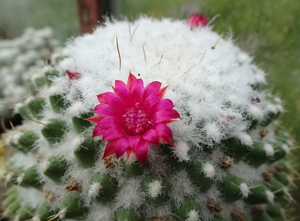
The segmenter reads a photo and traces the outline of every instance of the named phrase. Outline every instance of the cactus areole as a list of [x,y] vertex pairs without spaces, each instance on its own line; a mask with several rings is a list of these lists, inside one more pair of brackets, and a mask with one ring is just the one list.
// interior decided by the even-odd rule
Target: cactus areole
[[265,73],[254,65],[250,57],[234,45],[230,37],[223,38],[210,29],[205,17],[194,14],[188,22],[169,19],[157,19],[142,17],[135,21],[115,21],[95,29],[93,33],[80,36],[68,42],[59,59],[54,60],[32,80],[38,94],[17,105],[14,112],[20,112],[26,118],[21,126],[5,133],[5,145],[17,149],[7,162],[9,170],[3,175],[9,188],[4,203],[4,215],[17,220],[45,221],[50,220],[117,221],[281,221],[291,218],[289,211],[283,210],[293,200],[289,191],[293,181],[292,165],[289,156],[293,142],[276,118],[284,111],[280,99],[270,93],[266,86]]

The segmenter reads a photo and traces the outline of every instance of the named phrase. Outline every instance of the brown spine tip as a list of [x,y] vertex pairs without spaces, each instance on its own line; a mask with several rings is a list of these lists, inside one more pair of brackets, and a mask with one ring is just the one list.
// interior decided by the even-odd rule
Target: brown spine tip
[[246,221],[246,216],[245,214],[241,209],[237,208],[233,210],[230,215],[231,215],[232,219],[235,221]]
[[41,154],[39,154],[35,156],[35,158],[37,161],[37,163],[42,163],[44,158]]
[[252,207],[251,210],[251,214],[255,215],[256,216],[260,216],[264,214],[265,212],[263,208],[259,206],[254,206],[256,207]]
[[263,171],[262,176],[264,180],[264,181],[269,182],[270,182],[271,178],[271,177],[270,173],[266,172],[264,172]]
[[103,160],[103,164],[104,162],[105,169],[112,169],[116,167],[116,162],[113,158],[112,156],[107,156],[109,157],[105,157]]
[[208,199],[206,203],[207,208],[211,211],[219,213],[224,209],[220,206],[219,202],[213,199]]
[[81,184],[75,180],[73,180],[75,179],[71,180],[69,184],[67,185],[65,189],[69,191],[74,191],[81,192],[82,188]]
[[234,167],[234,164],[233,159],[229,158],[231,157],[225,156],[221,156],[223,157],[219,157],[219,161],[218,164],[221,168],[226,170],[227,169]]
[[55,199],[55,195],[54,192],[48,190],[44,190],[44,198],[48,201],[46,202],[50,203]]
[[266,137],[269,132],[268,130],[261,130],[260,133],[260,137],[261,139],[265,137],[265,135]]
[[276,165],[275,166],[274,165],[275,169],[276,172],[274,173],[278,173],[283,171],[283,168],[280,166]]

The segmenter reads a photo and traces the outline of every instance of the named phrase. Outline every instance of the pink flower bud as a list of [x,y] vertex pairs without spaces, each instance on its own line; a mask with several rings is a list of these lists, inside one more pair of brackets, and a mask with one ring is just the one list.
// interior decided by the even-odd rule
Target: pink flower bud
[[207,16],[203,16],[199,14],[195,13],[194,13],[190,15],[187,22],[188,24],[191,28],[202,27],[207,25]]

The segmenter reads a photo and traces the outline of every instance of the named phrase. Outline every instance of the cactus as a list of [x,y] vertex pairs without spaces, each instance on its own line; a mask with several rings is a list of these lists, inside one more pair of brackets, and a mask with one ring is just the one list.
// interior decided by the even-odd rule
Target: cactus
[[44,28],[39,30],[35,30],[32,28],[27,28],[20,37],[9,40],[0,40],[0,75],[1,79],[0,86],[0,117],[9,117],[11,114],[11,109],[2,104],[11,105],[15,104],[18,102],[22,102],[26,97],[36,93],[30,81],[33,76],[37,73],[39,73],[45,64],[50,61],[51,55],[58,49],[59,43],[54,37],[53,29],[49,28]]
[[36,78],[35,84],[38,95],[18,106],[15,112],[20,112],[25,119],[23,125],[5,133],[6,143],[17,150],[7,163],[9,169],[5,176],[5,181],[10,188],[4,202],[5,214],[19,220],[43,221],[48,220],[124,221],[165,220],[212,221],[283,220],[290,215],[282,209],[293,200],[288,190],[292,183],[292,171],[288,156],[293,143],[277,119],[283,111],[280,99],[274,96],[266,89],[265,74],[253,64],[251,58],[234,45],[230,37],[224,39],[212,30],[209,25],[190,23],[198,20],[193,17],[190,22],[161,19],[141,18],[134,22],[124,21],[114,21],[96,29],[93,33],[76,38],[68,43],[63,53],[64,59]]

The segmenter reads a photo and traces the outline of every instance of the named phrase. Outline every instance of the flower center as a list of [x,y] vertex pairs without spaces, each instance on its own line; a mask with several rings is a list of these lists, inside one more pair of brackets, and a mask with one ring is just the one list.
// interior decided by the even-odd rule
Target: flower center
[[130,136],[136,135],[140,135],[142,134],[148,129],[152,122],[151,121],[148,117],[145,111],[135,107],[133,107],[125,110],[125,114],[123,116],[123,124],[126,134]]

